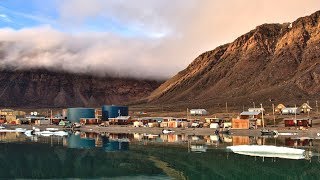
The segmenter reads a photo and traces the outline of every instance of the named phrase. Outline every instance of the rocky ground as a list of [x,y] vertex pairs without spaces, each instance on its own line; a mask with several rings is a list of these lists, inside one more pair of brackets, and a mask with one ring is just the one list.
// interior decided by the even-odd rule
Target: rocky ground
[[[107,133],[135,133],[158,134],[162,134],[163,128],[154,127],[154,128],[141,127],[123,126],[118,126],[100,127],[96,125],[85,125],[80,128],[75,130],[86,132]],[[299,137],[320,138],[317,133],[320,133],[320,125],[316,125],[318,126],[306,129],[293,128],[277,127],[267,127],[267,129],[276,130],[280,133],[295,133],[295,135],[290,135],[290,137]],[[211,135],[215,134],[215,129],[205,128],[169,128],[174,131],[173,134],[201,135]],[[249,130],[243,130],[231,129],[231,136],[261,136],[261,128],[257,129]],[[19,127],[28,129],[32,129],[33,126],[29,125],[8,125],[8,129],[9,128],[13,129]],[[44,131],[46,127],[53,127],[58,128],[61,130],[67,130],[62,127],[53,125],[44,125],[42,126],[34,126],[39,128]],[[287,134],[283,136],[288,136]]]

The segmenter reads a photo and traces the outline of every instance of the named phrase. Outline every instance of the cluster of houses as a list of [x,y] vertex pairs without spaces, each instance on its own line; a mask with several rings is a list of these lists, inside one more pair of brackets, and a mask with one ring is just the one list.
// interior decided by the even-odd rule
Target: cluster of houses
[[[304,103],[299,107],[287,107],[282,104],[277,105],[273,110],[273,114],[280,115],[298,115],[302,113],[308,113],[308,117],[306,118],[297,118],[296,116],[291,118],[284,118],[283,122],[284,120],[285,127],[312,127],[312,119],[309,118],[309,114],[312,109],[310,105],[308,103]],[[263,108],[249,108],[248,111],[243,111],[240,115],[239,117],[235,118],[232,119],[232,128],[237,129],[246,129],[257,128],[261,126],[263,126],[264,121],[263,120],[263,115],[265,115],[265,109]]]
[[[75,108],[71,108],[73,115],[77,116],[78,120],[80,124],[101,124],[102,121],[106,125],[132,125],[135,127],[149,127],[172,128],[204,127],[213,128],[223,128],[244,129],[257,128],[264,125],[263,117],[265,114],[265,109],[261,108],[250,108],[246,111],[241,112],[239,117],[230,119],[214,118],[208,117],[208,111],[204,109],[191,109],[188,113],[192,116],[186,118],[164,117],[132,117],[127,113],[122,113],[118,115],[119,108],[123,108],[124,107],[108,106],[110,108],[115,109],[114,117],[110,112],[107,120],[103,116],[103,109],[99,108],[95,109]],[[35,112],[28,113],[21,111],[17,111],[10,109],[2,109],[0,112],[0,124],[6,123],[13,124],[29,124],[44,125],[48,124],[65,125],[64,122],[68,121],[68,109],[63,109],[62,112],[52,116],[52,111],[47,113],[46,115]],[[308,103],[304,103],[298,107],[287,107],[282,104],[277,105],[273,110],[273,114],[284,115],[298,115],[302,113],[307,113],[309,114],[312,109]],[[295,118],[287,118],[283,120],[286,127],[296,126],[311,127],[312,125],[312,120],[308,118],[299,119]],[[90,117],[80,117],[79,112],[90,110]],[[125,111],[128,111],[127,106]]]
[[280,114],[287,115],[291,114],[291,115],[303,113],[308,113],[312,110],[311,106],[307,103],[303,103],[300,107],[286,107],[285,105],[281,104],[280,104],[275,107],[275,113]]

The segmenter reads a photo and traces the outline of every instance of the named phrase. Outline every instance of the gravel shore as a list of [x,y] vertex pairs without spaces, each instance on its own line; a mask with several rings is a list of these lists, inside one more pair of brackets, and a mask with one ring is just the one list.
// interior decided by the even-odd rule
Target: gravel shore
[[[162,134],[163,128],[153,127],[154,128],[143,127],[121,126],[116,126],[100,127],[96,125],[86,125],[74,130],[79,130],[83,132],[109,133],[135,133],[158,134]],[[280,133],[293,133],[296,135],[289,135],[292,137],[299,137],[320,138],[317,133],[320,133],[320,128],[310,128],[303,130],[296,129],[292,128],[291,129],[287,128],[273,128],[271,127],[267,129],[276,130]],[[215,129],[205,128],[169,128],[174,131],[174,134],[199,135],[210,135],[215,134]],[[261,136],[260,129],[247,130],[241,129],[231,129],[230,131],[232,136]],[[7,125],[7,128],[13,129],[18,127],[21,128],[32,129],[33,125]],[[67,130],[61,126],[49,125],[43,125],[41,126],[34,126],[42,129],[40,130],[45,130],[45,128],[52,127],[57,128],[60,130]],[[287,134],[282,136],[288,136]]]

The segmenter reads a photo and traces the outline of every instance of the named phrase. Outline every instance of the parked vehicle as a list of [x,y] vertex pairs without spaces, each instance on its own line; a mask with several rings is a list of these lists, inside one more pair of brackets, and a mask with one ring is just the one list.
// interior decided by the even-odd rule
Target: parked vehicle
[[101,127],[108,127],[110,125],[108,121],[105,121],[100,124],[98,125]]

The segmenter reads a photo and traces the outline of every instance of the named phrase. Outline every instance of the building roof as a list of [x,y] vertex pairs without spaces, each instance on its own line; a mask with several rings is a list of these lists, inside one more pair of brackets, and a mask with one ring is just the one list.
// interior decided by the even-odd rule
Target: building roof
[[[261,108],[249,108],[248,111],[252,110],[253,111],[261,111]],[[266,111],[264,110],[266,109],[262,108],[263,111]]]
[[293,110],[297,110],[299,108],[297,107],[285,107],[287,108],[283,108],[283,110],[291,110],[289,109]]
[[189,111],[206,111],[206,109],[192,109]]
[[312,109],[310,105],[306,103],[304,103],[299,107],[304,109],[306,108],[309,109]]
[[0,111],[3,112],[13,112],[15,110],[11,109],[1,109]]
[[276,107],[276,108],[281,109],[287,107],[283,104],[278,104]]
[[254,115],[258,115],[262,112],[253,112],[245,111],[240,114],[241,115],[251,116]]
[[130,116],[119,116],[113,119],[123,120],[127,120],[131,118]]

